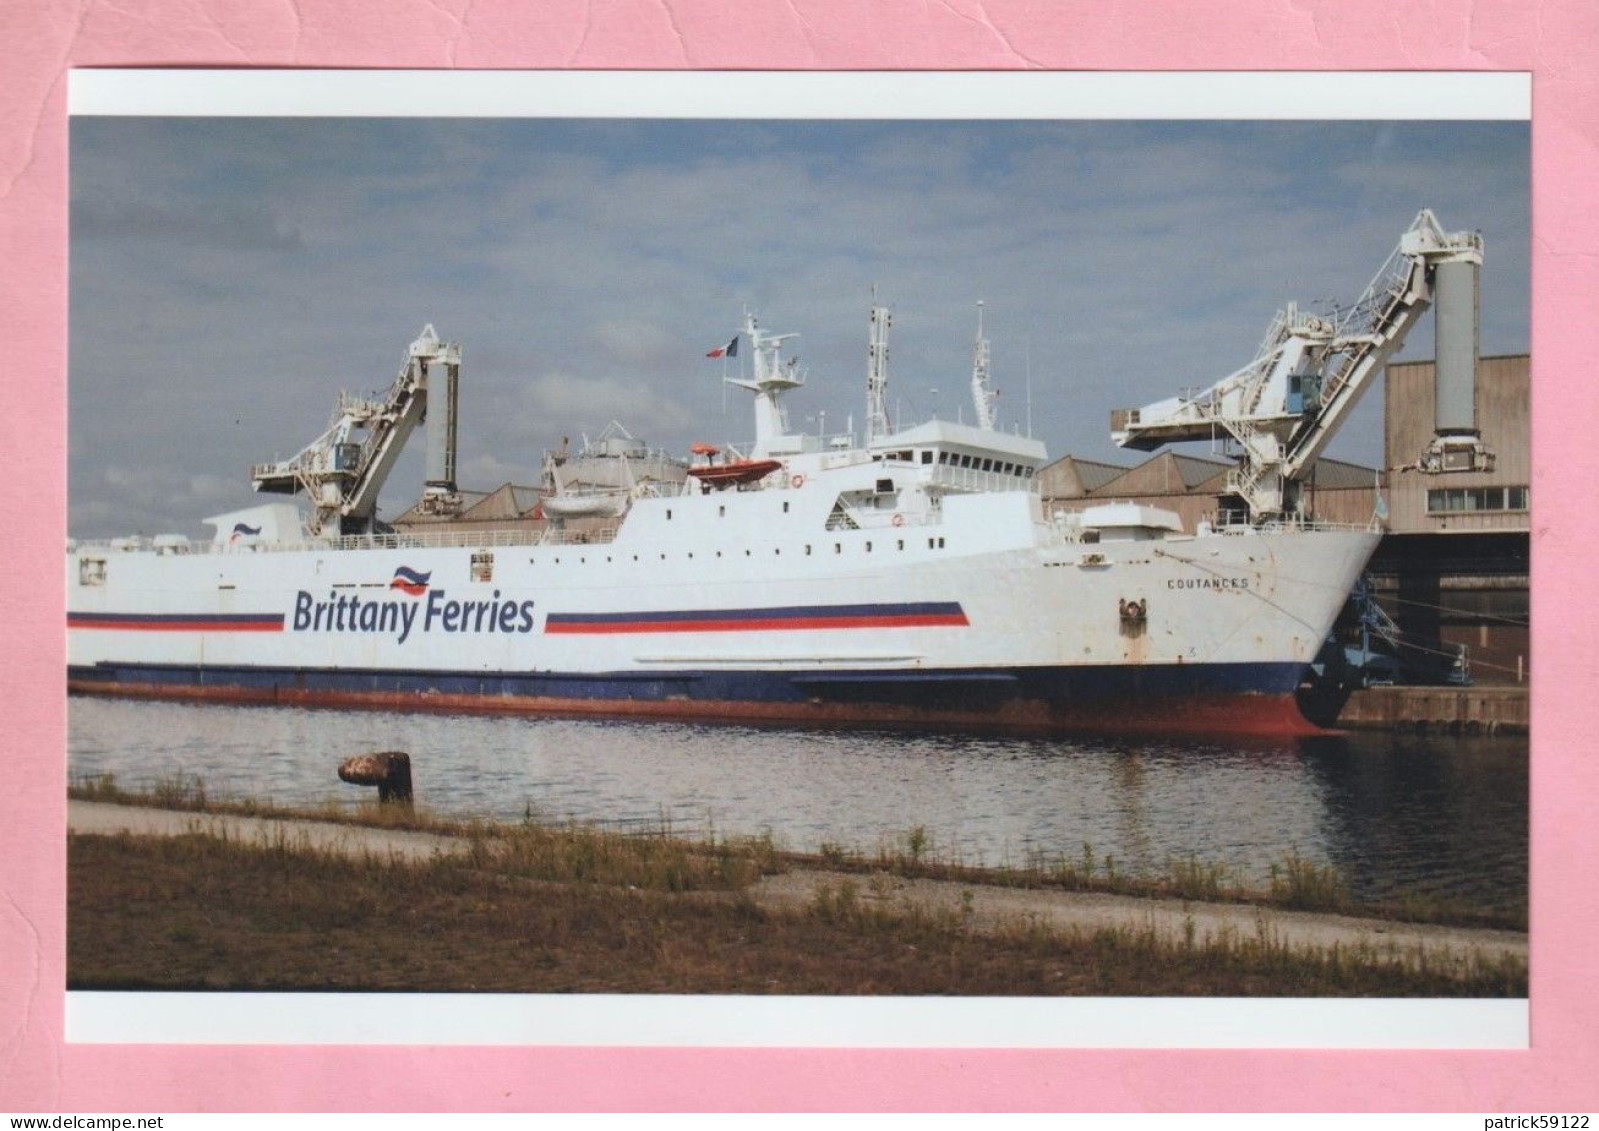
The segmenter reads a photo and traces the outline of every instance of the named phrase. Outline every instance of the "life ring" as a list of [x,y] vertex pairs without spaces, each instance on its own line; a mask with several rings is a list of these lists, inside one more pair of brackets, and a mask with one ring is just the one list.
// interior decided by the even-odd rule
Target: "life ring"
[[895,527],[900,527],[904,525],[904,518],[903,514],[897,513],[892,516],[892,525]]
[[802,487],[805,481],[805,476],[801,473],[796,473],[791,477],[790,484],[792,488],[798,488]]

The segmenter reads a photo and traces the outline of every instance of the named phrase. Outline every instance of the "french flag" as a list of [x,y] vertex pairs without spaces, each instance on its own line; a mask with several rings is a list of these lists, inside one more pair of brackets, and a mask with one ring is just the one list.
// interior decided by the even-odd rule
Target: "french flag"
[[733,357],[737,356],[738,337],[736,335],[726,346],[718,347],[709,351],[706,356],[710,358]]

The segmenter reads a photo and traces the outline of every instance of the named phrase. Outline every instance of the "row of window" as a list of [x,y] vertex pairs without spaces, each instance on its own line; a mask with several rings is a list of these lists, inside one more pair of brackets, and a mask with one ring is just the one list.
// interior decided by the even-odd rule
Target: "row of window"
[[1525,486],[1446,488],[1428,490],[1426,508],[1429,514],[1463,513],[1485,511],[1524,511],[1529,509],[1529,488]]
[[[983,458],[944,451],[938,451],[938,465],[945,465],[987,472],[992,472],[1026,478],[1032,478],[1035,469],[1030,466],[1022,465],[990,458]],[[926,464],[932,463],[933,452],[924,450],[921,454],[921,463]]]
[[[943,536],[927,538],[927,549],[945,549],[946,542]],[[898,537],[895,541],[895,550],[902,551],[906,550],[906,540]],[[802,553],[806,556],[812,556],[814,549],[813,544],[804,544]],[[842,554],[844,550],[844,543],[834,542],[833,549],[835,554]],[[874,543],[869,540],[863,543],[864,552],[874,552]],[[718,559],[724,556],[723,550],[715,550],[713,556]],[[587,564],[587,558],[585,554],[577,559],[578,564]],[[616,559],[613,555],[605,555],[604,562],[611,563]],[[753,550],[745,549],[742,554],[747,557],[753,556]],[[688,559],[694,559],[695,553],[689,550],[684,556]],[[562,558],[556,555],[552,560],[553,564],[561,564]],[[639,554],[633,554],[630,559],[636,562],[642,560]],[[773,548],[774,556],[781,556],[782,548]],[[668,554],[663,552],[659,554],[660,560],[667,560]],[[538,564],[539,558],[529,558],[530,564]]]
[[[1035,471],[1033,467],[1004,461],[988,457],[980,457],[940,450],[937,454],[937,463],[941,466],[951,466],[974,470],[1004,474],[1027,478],[1033,477]],[[934,451],[929,449],[908,449],[888,453],[886,458],[900,462],[930,465],[934,463]]]

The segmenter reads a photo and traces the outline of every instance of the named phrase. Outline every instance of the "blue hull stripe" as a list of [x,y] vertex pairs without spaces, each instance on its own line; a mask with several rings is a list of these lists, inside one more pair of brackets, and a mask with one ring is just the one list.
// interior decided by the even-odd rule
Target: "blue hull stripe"
[[67,627],[128,630],[183,631],[282,631],[285,619],[283,614],[222,614],[218,613],[196,614],[151,614],[68,612]]
[[966,626],[969,622],[959,602],[922,602],[914,603],[799,606],[602,613],[549,613],[544,631],[557,634],[596,633],[742,631],[941,626]]
[[69,679],[82,687],[120,684],[295,692],[443,694],[494,697],[620,700],[684,699],[723,702],[877,701],[939,709],[1028,699],[1065,704],[1105,699],[1282,694],[1295,691],[1306,666],[1290,663],[1083,666],[998,669],[951,669],[897,673],[880,670],[809,672],[720,670],[565,673],[358,669],[307,669],[258,666],[206,667],[124,663],[69,667]]

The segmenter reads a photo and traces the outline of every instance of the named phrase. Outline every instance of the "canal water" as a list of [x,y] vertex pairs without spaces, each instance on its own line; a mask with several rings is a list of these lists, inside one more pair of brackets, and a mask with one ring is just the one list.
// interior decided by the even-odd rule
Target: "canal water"
[[922,829],[930,855],[977,864],[1024,863],[1036,857],[1114,857],[1118,873],[1162,873],[1173,858],[1226,865],[1238,878],[1260,883],[1290,853],[1341,869],[1361,897],[1391,898],[1414,894],[1516,912],[1526,908],[1528,863],[1528,751],[1526,738],[1417,736],[1372,732],[1273,742],[1159,741],[1005,738],[861,731],[830,731],[157,703],[74,697],[69,704],[69,774],[75,779],[110,773],[127,789],[198,777],[211,797],[247,797],[287,804],[363,801],[371,792],[338,782],[335,766],[350,754],[393,748],[411,753],[418,803],[447,816],[586,821],[724,835],[771,833],[781,847],[812,852],[829,845],[865,851],[904,846],[911,830]]

